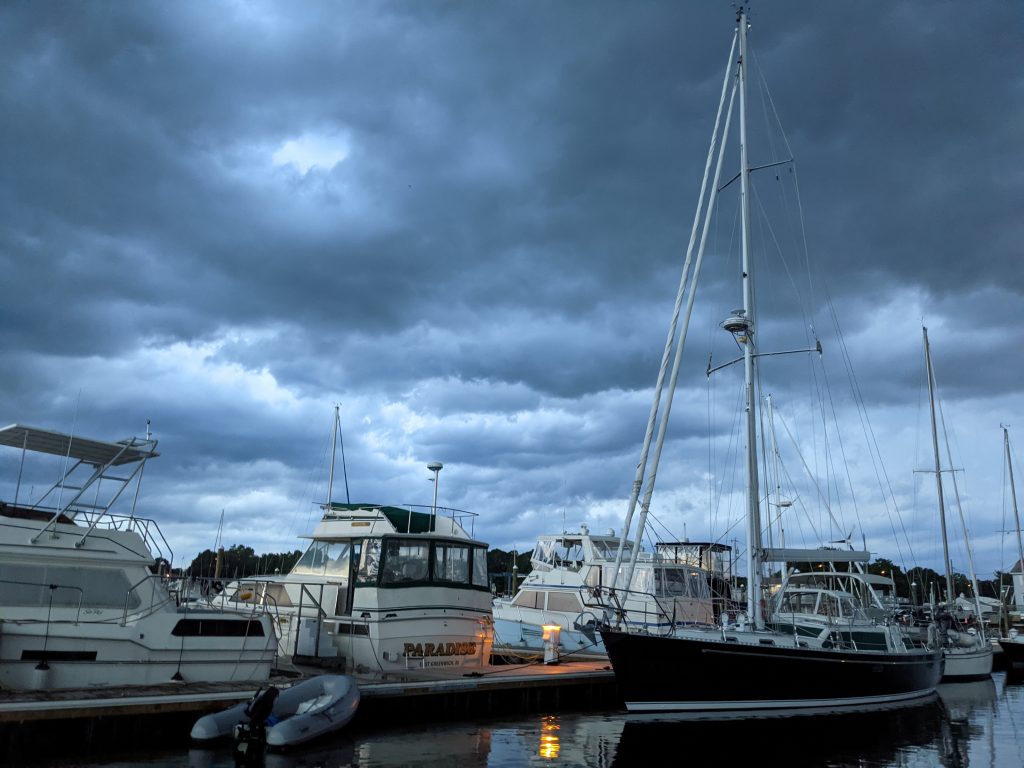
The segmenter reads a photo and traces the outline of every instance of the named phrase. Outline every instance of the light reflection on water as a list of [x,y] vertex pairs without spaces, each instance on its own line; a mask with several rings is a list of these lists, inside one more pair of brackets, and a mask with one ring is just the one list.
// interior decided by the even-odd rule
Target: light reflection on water
[[[579,766],[587,768],[615,768],[664,762],[666,754],[676,761],[710,753],[717,763],[729,765],[752,760],[761,765],[783,764],[790,768],[827,766],[869,768],[923,768],[942,767],[1019,768],[1024,764],[1024,737],[1017,737],[1024,722],[1024,684],[1006,681],[1005,673],[997,673],[987,681],[941,685],[937,697],[912,706],[841,715],[752,718],[721,721],[686,721],[613,712],[597,714],[572,713],[533,715],[477,722],[397,724],[392,728],[339,734],[326,742],[292,753],[266,755],[264,768],[364,768],[445,766],[450,767]],[[134,755],[77,765],[111,768],[146,766],[153,768],[235,768],[229,749],[193,750],[140,758]]]

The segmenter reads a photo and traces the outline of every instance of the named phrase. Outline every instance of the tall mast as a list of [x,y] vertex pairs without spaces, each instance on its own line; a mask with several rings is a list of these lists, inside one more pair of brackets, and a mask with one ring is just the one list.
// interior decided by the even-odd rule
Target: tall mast
[[327,506],[330,507],[332,500],[334,474],[338,427],[340,422],[340,406],[336,404],[335,409],[334,421],[332,433],[332,455],[327,493]]
[[1007,428],[1003,426],[1006,459],[1009,476],[1012,503],[1015,518],[1016,530],[1019,558],[1019,563],[1024,570],[1024,544],[1022,544],[1021,522],[1019,516],[1014,483],[1010,448]]
[[934,392],[935,380],[931,359],[927,328],[923,329],[929,397],[935,468],[935,472],[943,549],[947,591],[946,598],[947,602],[951,602],[954,598],[954,588],[953,575],[949,553],[947,537],[946,521],[938,440]]
[[754,315],[750,244],[751,231],[750,216],[750,171],[747,142],[747,16],[742,6],[738,14],[740,53],[738,73],[740,97],[740,170],[741,185],[743,310],[747,327],[744,346],[744,362],[747,420],[747,505],[748,509],[747,554],[748,579],[747,612],[756,627],[764,625],[760,607],[762,549],[760,533],[760,519],[756,446],[756,401],[754,389]]

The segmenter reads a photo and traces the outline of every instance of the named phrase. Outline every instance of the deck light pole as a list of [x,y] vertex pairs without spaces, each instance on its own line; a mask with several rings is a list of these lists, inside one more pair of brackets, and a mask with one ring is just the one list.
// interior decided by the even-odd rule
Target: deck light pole
[[431,529],[432,531],[436,529],[436,516],[438,489],[438,476],[440,471],[443,467],[443,463],[435,461],[428,464],[427,468],[435,474],[433,480],[434,486],[433,501],[431,521]]

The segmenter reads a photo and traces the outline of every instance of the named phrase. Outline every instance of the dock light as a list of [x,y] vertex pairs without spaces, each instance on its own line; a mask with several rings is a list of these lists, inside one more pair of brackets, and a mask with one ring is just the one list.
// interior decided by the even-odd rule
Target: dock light
[[542,639],[544,642],[544,664],[557,664],[559,660],[560,625],[547,625],[542,625]]

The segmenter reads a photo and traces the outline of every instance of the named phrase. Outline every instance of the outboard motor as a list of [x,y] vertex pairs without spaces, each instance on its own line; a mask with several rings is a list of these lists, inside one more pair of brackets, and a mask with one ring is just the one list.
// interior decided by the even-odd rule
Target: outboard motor
[[233,728],[233,753],[236,766],[255,766],[261,764],[266,742],[266,728],[279,692],[276,687],[258,690],[244,710],[249,719],[241,721]]

